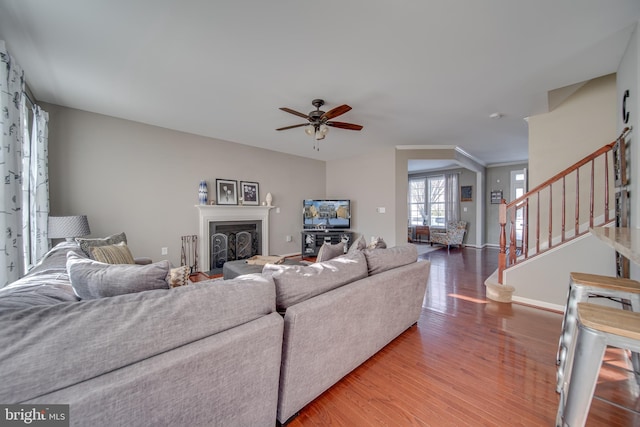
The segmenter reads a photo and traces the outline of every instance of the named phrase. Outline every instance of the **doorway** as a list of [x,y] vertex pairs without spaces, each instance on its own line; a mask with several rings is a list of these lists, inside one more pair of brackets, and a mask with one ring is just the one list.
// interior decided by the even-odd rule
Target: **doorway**
[[[510,202],[515,200],[525,194],[527,190],[527,168],[516,170],[512,170],[510,173]],[[517,209],[516,212],[515,226],[516,232],[516,243],[518,248],[522,248],[522,239],[524,223],[524,209]]]

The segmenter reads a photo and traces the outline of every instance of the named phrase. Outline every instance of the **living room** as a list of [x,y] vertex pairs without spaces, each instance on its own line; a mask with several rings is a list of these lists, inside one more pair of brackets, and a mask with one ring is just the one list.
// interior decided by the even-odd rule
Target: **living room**
[[[358,106],[344,89],[331,97],[332,106],[343,101],[355,107],[343,119],[355,121],[377,114],[360,133],[335,128],[323,142],[319,152],[313,152],[312,140],[295,129],[280,134],[272,130],[294,119],[276,108],[285,105],[302,111],[318,90],[308,86],[294,105],[290,96],[278,96],[270,100],[274,107],[268,114],[270,125],[260,125],[259,134],[273,133],[278,141],[276,145],[296,154],[259,148],[261,141],[244,141],[245,126],[235,126],[236,137],[214,119],[215,129],[200,133],[218,133],[213,137],[199,136],[197,129],[190,130],[186,123],[150,125],[144,123],[157,123],[151,110],[131,112],[132,121],[117,117],[127,117],[129,92],[106,93],[96,85],[91,99],[118,99],[120,111],[81,104],[61,106],[64,92],[53,96],[35,93],[49,115],[51,213],[55,215],[88,214],[94,235],[104,235],[123,230],[130,232],[133,252],[154,258],[164,257],[160,248],[168,248],[166,258],[178,265],[180,254],[180,236],[197,233],[197,185],[204,178],[212,188],[217,178],[259,182],[261,199],[270,191],[280,212],[272,215],[270,253],[291,254],[299,251],[300,224],[299,211],[302,199],[329,197],[353,199],[354,230],[368,237],[381,235],[392,245],[406,237],[406,176],[404,163],[407,153],[395,149],[408,143],[396,134],[384,141],[367,133],[368,128],[381,135],[388,135],[388,129],[379,129],[380,114],[373,111],[358,115]],[[488,126],[493,139],[501,127],[506,136],[500,136],[501,148],[487,143],[485,148],[470,149],[474,143],[448,138],[418,139],[419,148],[429,146],[428,154],[412,152],[418,158],[433,158],[433,152],[444,151],[444,157],[459,159],[455,146],[470,152],[473,159],[481,159],[480,168],[516,161],[529,161],[529,178],[535,183],[538,167],[546,164],[544,149],[536,152],[535,140],[529,141],[527,126],[522,117],[503,117],[497,120],[487,119],[485,123],[474,123],[477,133]],[[496,243],[494,225],[489,223],[492,212],[486,198],[490,189],[486,174],[479,173],[473,190],[480,207],[475,213],[466,242],[475,248]],[[24,37],[8,37],[10,29],[27,16],[8,1],[1,33],[23,67],[39,58],[28,56]],[[233,108],[241,112],[251,107],[253,91],[260,101],[273,95],[258,95],[252,87],[245,97],[238,96]],[[579,80],[557,79],[560,87],[616,71],[618,64],[601,65],[600,75],[583,76]],[[41,67],[25,67],[28,85],[41,76]],[[593,147],[601,146],[613,139],[616,132],[607,132],[604,137],[593,138]],[[203,97],[215,108],[220,96],[210,89]],[[217,113],[195,108],[192,117],[215,117]],[[174,105],[160,93],[154,95],[156,105]],[[524,129],[524,151],[514,133],[516,128],[519,136]],[[572,157],[554,162],[566,166],[576,159]],[[58,6],[47,12],[51,17],[62,12]],[[627,26],[617,23],[623,35],[628,33]],[[511,12],[522,15],[527,9],[515,9]],[[491,151],[489,156],[477,154],[482,150]],[[378,213],[378,207],[386,207],[385,214]],[[161,17],[161,9],[151,11]]]
[[[133,254],[168,260],[175,265],[180,265],[181,236],[198,234],[198,183],[207,180],[212,199],[215,179],[259,182],[260,202],[271,192],[275,208],[270,215],[270,253],[285,255],[300,253],[302,199],[343,198],[352,200],[353,230],[368,238],[382,235],[390,247],[405,242],[407,233],[407,167],[409,160],[452,160],[471,171],[474,202],[466,244],[479,248],[497,245],[495,206],[490,205],[490,192],[495,185],[493,172],[510,164],[528,164],[530,187],[612,140],[623,126],[619,113],[624,91],[631,90],[630,112],[640,111],[640,94],[638,8],[633,2],[620,2],[621,13],[593,12],[604,17],[596,34],[581,42],[580,35],[565,40],[575,46],[547,60],[544,67],[557,70],[556,77],[542,91],[536,86],[536,95],[546,99],[553,90],[564,101],[528,118],[528,124],[518,115],[489,120],[489,113],[503,106],[491,104],[457,116],[457,104],[465,104],[465,95],[481,86],[469,75],[463,85],[436,91],[438,84],[400,89],[407,101],[406,105],[374,89],[379,82],[367,72],[382,60],[360,60],[368,66],[348,72],[344,79],[364,81],[352,88],[347,80],[332,85],[320,84],[322,75],[341,76],[342,68],[351,69],[351,63],[326,60],[312,79],[297,68],[284,82],[266,93],[257,90],[265,84],[249,71],[253,63],[241,57],[241,67],[216,74],[216,80],[226,82],[210,86],[189,83],[189,75],[179,77],[184,91],[213,105],[211,111],[174,98],[173,92],[129,93],[127,84],[117,90],[96,83],[88,96],[99,101],[92,105],[77,96],[56,91],[58,76],[41,77],[37,57],[48,58],[44,37],[29,25],[17,29],[5,19],[16,18],[17,3],[0,1],[0,37],[23,67],[35,99],[49,115],[49,176],[51,216],[87,214],[93,236],[105,236],[125,230]],[[362,133],[334,128],[314,153],[312,140],[300,128],[278,133],[274,129],[295,122],[278,108],[310,109],[309,100],[319,96],[326,97],[332,107],[345,102],[354,108],[339,119],[364,124]],[[142,78],[159,79],[157,87],[179,85],[156,75],[137,75],[141,52],[167,56],[166,61],[190,61],[182,56],[182,46],[173,45],[169,52],[145,48],[153,36],[134,33],[142,39],[124,59],[119,79],[142,86]],[[449,117],[445,122],[452,135],[438,129],[432,135],[428,132],[439,106],[431,104],[420,111],[415,122],[424,123],[425,130],[408,137],[404,119],[395,115],[390,121],[382,117],[397,111],[415,114],[416,105],[433,96]],[[595,44],[613,52],[595,73],[564,74],[566,62],[584,63]],[[458,122],[470,122],[503,144],[482,146],[454,132]],[[492,78],[485,91],[500,92],[504,100],[516,84],[512,78]],[[259,36],[244,37],[235,31],[222,40],[240,52],[258,40]],[[102,65],[98,48],[95,55],[80,61],[73,77],[80,82],[92,73],[91,60]],[[159,123],[160,110],[190,109],[188,116]],[[231,130],[220,117],[220,110],[233,110],[241,125]],[[141,110],[133,100],[147,95],[158,109]],[[401,61],[420,75],[431,65],[422,63],[417,66],[404,55]],[[450,58],[454,69],[461,69],[475,61],[469,52],[469,59]],[[249,51],[238,56],[269,62],[267,54]],[[291,52],[270,51],[274,64],[265,67],[283,69],[276,60]],[[640,151],[632,143],[629,154],[634,164],[640,163]],[[635,194],[638,168],[632,169],[631,192]],[[296,24],[297,32],[317,34],[317,30]],[[640,116],[632,113],[630,124],[640,130]],[[233,74],[243,77],[228,88],[224,85]],[[640,212],[640,199],[633,199],[631,212]],[[304,48],[293,56],[300,62],[306,61]],[[460,44],[469,45],[472,35],[463,35]],[[289,81],[296,88],[285,94],[283,89]],[[637,227],[640,216],[632,215],[631,225]],[[79,38],[82,30],[77,28],[69,39]],[[78,40],[78,51],[86,53],[82,41]],[[38,75],[37,84],[32,85],[30,75]],[[574,16],[564,9],[557,16]],[[523,128],[526,144],[519,146]],[[535,6],[528,5],[525,12],[535,12]],[[17,16],[28,21],[24,9]],[[342,67],[328,66],[327,62],[341,63]],[[69,24],[61,19],[57,30]],[[262,110],[256,113],[252,104],[259,105]],[[639,277],[634,265],[631,277]],[[347,29],[349,24],[341,22],[339,28]],[[377,14],[371,22],[382,22]],[[264,22],[257,27],[267,32]],[[243,129],[258,126],[258,131]],[[381,50],[393,58],[390,50]],[[622,46],[616,41],[626,38]]]

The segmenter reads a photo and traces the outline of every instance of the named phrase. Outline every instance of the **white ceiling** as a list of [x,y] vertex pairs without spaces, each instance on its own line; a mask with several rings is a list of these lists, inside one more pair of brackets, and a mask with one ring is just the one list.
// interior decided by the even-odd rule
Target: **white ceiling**
[[[615,72],[633,30],[640,17],[640,1],[636,0],[366,0],[268,0],[55,0],[0,0],[0,38],[25,71],[28,84],[38,100],[182,131],[322,160],[355,155],[372,148],[401,145],[455,145],[488,165],[527,159],[527,125],[523,118],[547,111],[547,91]],[[325,111],[344,103],[354,109],[334,120],[364,125],[362,132],[332,128],[319,151],[313,151],[313,140],[300,128],[279,132],[274,129],[305,121],[278,109],[284,106],[306,113],[312,110],[311,99],[326,99]],[[500,120],[488,118],[494,111],[504,114]]]

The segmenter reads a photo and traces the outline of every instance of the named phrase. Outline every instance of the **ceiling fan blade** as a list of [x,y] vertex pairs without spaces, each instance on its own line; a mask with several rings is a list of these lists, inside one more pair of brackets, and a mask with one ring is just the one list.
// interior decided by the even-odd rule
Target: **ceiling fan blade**
[[343,129],[360,131],[364,127],[356,124],[341,122],[330,121],[325,123],[327,124],[325,125],[329,126]]
[[352,108],[345,104],[340,106],[339,106],[332,109],[328,111],[321,116],[321,120],[329,120],[333,118],[343,114],[351,110]]
[[280,107],[281,110],[289,113],[303,118],[308,119],[308,115],[306,114],[301,113],[297,111],[290,109],[286,107]]
[[299,127],[306,126],[309,124],[307,123],[302,123],[304,124],[300,124],[288,126],[276,129],[278,131],[290,129]]

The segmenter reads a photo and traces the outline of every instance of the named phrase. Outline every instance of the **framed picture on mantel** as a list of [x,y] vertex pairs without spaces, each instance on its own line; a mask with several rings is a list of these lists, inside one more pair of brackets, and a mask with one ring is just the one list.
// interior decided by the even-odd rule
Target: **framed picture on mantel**
[[241,195],[244,205],[251,205],[255,206],[259,205],[259,185],[257,182],[253,182],[241,181],[240,183]]
[[217,201],[218,205],[237,205],[238,201],[237,180],[216,179],[216,187]]

